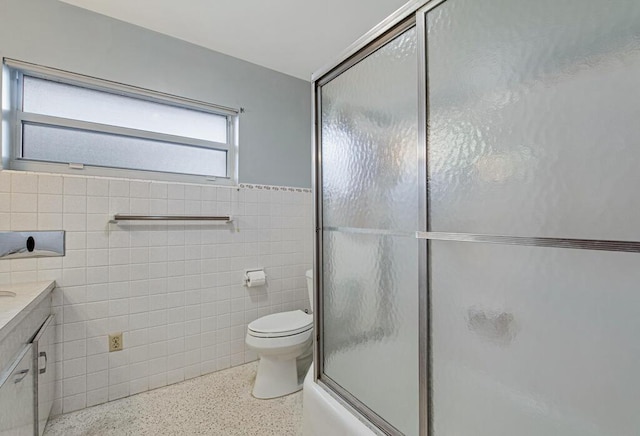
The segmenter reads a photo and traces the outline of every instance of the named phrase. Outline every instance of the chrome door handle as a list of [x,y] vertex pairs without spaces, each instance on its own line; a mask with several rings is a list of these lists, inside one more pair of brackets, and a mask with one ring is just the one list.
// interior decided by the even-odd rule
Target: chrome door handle
[[39,370],[39,374],[43,374],[46,372],[47,368],[47,364],[48,360],[47,361],[47,356],[46,352],[43,351],[39,353],[39,357],[44,357],[44,367],[40,369]]
[[29,369],[23,369],[25,370],[21,370],[16,373],[16,378],[14,379],[14,383],[20,383],[27,375],[29,371]]

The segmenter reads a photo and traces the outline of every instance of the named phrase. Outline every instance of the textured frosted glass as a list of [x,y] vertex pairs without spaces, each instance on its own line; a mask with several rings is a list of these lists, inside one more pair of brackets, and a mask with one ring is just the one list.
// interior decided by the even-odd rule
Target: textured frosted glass
[[417,71],[416,32],[412,28],[364,60],[322,87],[322,138],[324,222],[325,226],[342,226],[390,229],[415,230],[417,223],[416,209],[406,209],[417,202]]
[[324,373],[405,434],[417,435],[418,397],[418,361],[417,254],[418,246],[415,238],[408,238],[336,232],[324,232]]
[[446,242],[431,242],[431,296],[433,368],[433,427],[435,436],[467,435],[480,436],[636,436],[640,427],[637,396],[640,391],[640,347],[637,336],[640,329],[640,257],[636,254]]
[[25,159],[53,162],[72,163],[130,169],[156,171],[185,174],[226,177],[226,151],[215,150],[206,148],[178,145],[164,142],[54,127],[25,124],[23,130],[23,155]]
[[24,111],[34,113],[129,128],[223,143],[227,143],[227,118],[224,116],[113,94],[46,80],[25,76],[23,101]]
[[640,240],[640,205],[628,188],[640,186],[640,148],[638,144],[640,131],[640,1],[620,0],[605,3],[594,0],[449,0],[428,13],[429,143],[431,226],[434,231],[464,232],[529,236],[556,236],[586,238]]
[[[412,237],[375,235],[378,230],[395,230],[412,235],[418,226],[417,133],[417,61],[415,28],[407,31],[322,87],[322,169],[324,244],[323,249],[324,311],[324,373],[392,425],[408,435],[415,435],[418,431],[418,288],[417,241]],[[325,227],[346,227],[372,230],[372,234],[331,231]]]

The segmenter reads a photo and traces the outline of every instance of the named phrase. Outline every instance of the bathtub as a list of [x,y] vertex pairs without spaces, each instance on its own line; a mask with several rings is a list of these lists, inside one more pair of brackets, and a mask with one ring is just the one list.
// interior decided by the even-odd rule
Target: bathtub
[[305,377],[303,391],[303,436],[324,436],[328,435],[337,436],[375,436],[376,434],[314,381],[313,376],[314,369],[313,364]]
[[[513,434],[514,429],[519,429],[517,435],[522,436],[554,435],[581,436],[623,435],[623,433],[604,431],[596,426],[586,417],[565,411],[555,410],[552,404],[546,404],[538,398],[525,395],[507,386],[502,385],[483,374],[449,361],[441,369],[439,375],[444,384],[439,398],[441,406],[437,421],[434,426],[435,434],[454,435],[463,435],[476,434],[480,435]],[[303,436],[375,436],[379,434],[369,428],[324,389],[313,380],[313,364],[304,379],[303,396]],[[467,410],[467,419],[459,420],[459,409]],[[486,419],[494,415],[500,410],[500,419]]]

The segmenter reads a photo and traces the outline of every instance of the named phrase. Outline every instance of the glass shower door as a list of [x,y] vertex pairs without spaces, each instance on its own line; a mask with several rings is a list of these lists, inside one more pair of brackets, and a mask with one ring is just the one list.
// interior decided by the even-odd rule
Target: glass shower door
[[412,25],[391,37],[361,60],[320,85],[318,92],[321,102],[320,114],[321,197],[322,223],[320,236],[322,285],[321,314],[321,380],[383,428],[411,435],[418,434],[418,242],[413,235],[418,226],[417,47],[416,28]]
[[635,193],[640,181],[640,5],[637,1],[555,0],[447,0],[425,12],[428,91],[428,126],[429,231],[421,236],[429,240],[431,340],[431,432],[436,436],[548,436],[637,436],[640,424],[637,408],[640,386],[640,346],[636,336],[640,328],[640,204]]

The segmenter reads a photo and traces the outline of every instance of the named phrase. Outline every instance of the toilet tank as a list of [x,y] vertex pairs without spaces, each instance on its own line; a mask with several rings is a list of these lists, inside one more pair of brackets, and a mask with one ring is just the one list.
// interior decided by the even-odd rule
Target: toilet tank
[[313,294],[313,270],[307,270],[306,273],[306,280],[308,292],[310,307],[310,312],[313,312],[314,301]]

